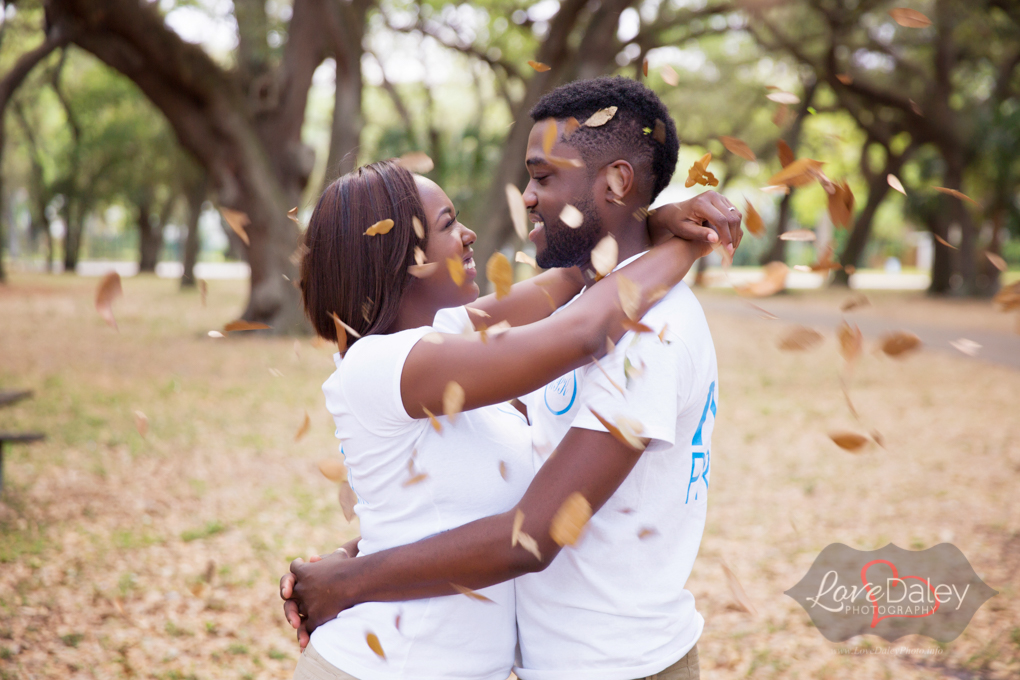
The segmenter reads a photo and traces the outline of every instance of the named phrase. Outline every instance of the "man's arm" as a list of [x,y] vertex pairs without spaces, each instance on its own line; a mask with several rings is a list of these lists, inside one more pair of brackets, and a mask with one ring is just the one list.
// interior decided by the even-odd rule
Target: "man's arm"
[[[354,559],[332,554],[314,563],[295,562],[291,568],[296,578],[291,601],[306,619],[303,624],[308,633],[343,610],[363,602],[410,600],[457,593],[451,584],[478,589],[546,568],[562,548],[549,536],[553,518],[569,496],[577,491],[591,504],[593,514],[611,497],[636,463],[641,453],[605,432],[572,428],[539,472],[516,507],[508,512],[485,518],[418,542]],[[525,516],[520,531],[535,539],[541,560],[521,545],[510,546],[514,519],[518,509]]]

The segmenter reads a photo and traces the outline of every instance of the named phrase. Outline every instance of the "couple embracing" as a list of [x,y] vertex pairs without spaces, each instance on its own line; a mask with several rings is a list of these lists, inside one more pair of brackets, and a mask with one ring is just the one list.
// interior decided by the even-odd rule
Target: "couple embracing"
[[[732,250],[740,241],[740,212],[714,191],[649,213],[645,209],[671,180],[680,147],[674,123],[657,95],[635,81],[617,77],[573,82],[548,93],[536,106],[525,160],[531,178],[523,195],[542,274],[512,286],[509,294],[479,297],[471,246],[475,239],[440,186],[391,162],[374,163],[340,178],[323,192],[306,231],[301,283],[306,310],[319,336],[336,341],[334,314],[358,334],[323,387],[358,503],[361,537],[321,560],[294,563],[281,582],[285,613],[305,649],[294,674],[299,680],[506,679],[512,670],[523,680],[613,680],[698,678],[697,642],[705,624],[685,584],[697,555],[705,523],[713,431],[719,394],[714,346],[702,309],[682,278],[715,242]],[[608,235],[618,244],[618,265],[600,278],[590,253]],[[439,417],[448,390],[463,394],[463,412]],[[616,114],[601,126],[575,126],[611,106]],[[395,226],[385,235],[365,236],[367,227],[389,218]],[[568,204],[581,214],[581,224],[560,218]]]

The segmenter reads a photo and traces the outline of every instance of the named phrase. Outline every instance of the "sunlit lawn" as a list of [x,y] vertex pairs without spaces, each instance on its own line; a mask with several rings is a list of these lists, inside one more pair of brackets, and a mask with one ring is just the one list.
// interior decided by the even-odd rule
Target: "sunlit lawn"
[[[339,455],[319,386],[333,369],[330,351],[293,338],[210,338],[205,334],[232,319],[244,305],[244,282],[210,282],[206,308],[196,292],[180,293],[175,282],[150,278],[124,279],[124,297],[115,305],[120,331],[105,326],[93,309],[95,279],[18,275],[0,293],[0,389],[34,388],[36,398],[0,412],[0,430],[42,430],[48,440],[7,453],[0,519],[0,678],[114,677],[199,678],[290,677],[297,655],[290,631],[282,621],[275,583],[292,557],[332,549],[357,532],[339,513],[336,488],[315,469],[318,459]],[[783,322],[709,314],[720,362],[721,402],[714,443],[709,523],[690,586],[708,623],[700,647],[703,677],[902,678],[937,676],[1007,678],[1020,674],[1020,504],[1015,501],[1020,475],[1020,372],[925,350],[900,362],[866,351],[850,391],[864,423],[854,422],[838,386],[838,349],[831,338],[817,351],[792,354],[775,349]],[[825,641],[785,590],[798,582],[820,550],[834,541],[869,550],[891,542],[912,550],[952,541],[999,594],[982,607],[962,637],[943,646],[943,654],[838,656],[836,647],[936,647],[929,638],[905,638],[892,645],[868,636],[839,646]],[[835,447],[825,434],[832,429],[879,430],[886,445],[854,456]],[[990,305],[928,303],[945,320],[997,315]],[[759,613],[753,617],[736,608],[719,564],[731,566]],[[887,314],[909,317],[918,298],[885,294],[876,298]],[[823,293],[797,296],[807,305],[828,305],[837,296]],[[293,441],[307,410],[313,426],[307,437]],[[137,432],[135,410],[148,416],[148,435]]]

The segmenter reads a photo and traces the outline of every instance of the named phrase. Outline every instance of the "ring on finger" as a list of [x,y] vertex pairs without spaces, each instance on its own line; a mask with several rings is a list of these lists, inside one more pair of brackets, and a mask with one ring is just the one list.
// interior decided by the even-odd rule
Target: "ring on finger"
[[736,211],[736,208],[731,206],[730,208],[729,206],[729,211]]

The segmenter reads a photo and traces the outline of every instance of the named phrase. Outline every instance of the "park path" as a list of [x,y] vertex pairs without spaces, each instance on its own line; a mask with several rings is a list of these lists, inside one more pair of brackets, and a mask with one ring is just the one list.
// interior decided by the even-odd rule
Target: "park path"
[[[890,332],[906,330],[915,334],[921,339],[926,349],[1020,370],[1020,333],[1012,333],[972,327],[962,324],[932,324],[851,313],[845,317],[857,324],[866,338],[873,339]],[[830,332],[840,324],[845,316],[838,311],[830,311],[780,298],[751,301],[777,316],[780,321],[807,326],[823,332]],[[719,314],[741,317],[763,319],[762,314],[743,299],[699,294],[699,300],[708,315]],[[974,356],[969,356],[953,347],[950,343],[965,338],[981,345]]]

